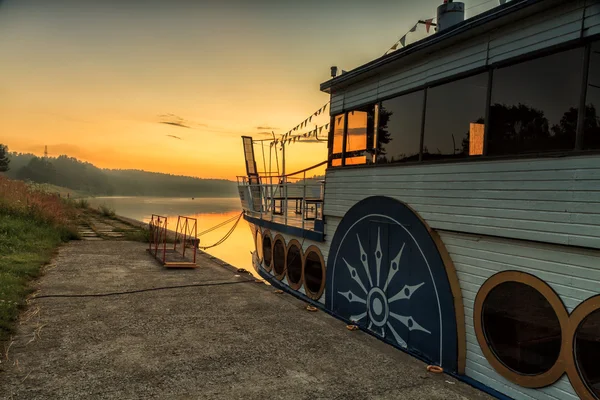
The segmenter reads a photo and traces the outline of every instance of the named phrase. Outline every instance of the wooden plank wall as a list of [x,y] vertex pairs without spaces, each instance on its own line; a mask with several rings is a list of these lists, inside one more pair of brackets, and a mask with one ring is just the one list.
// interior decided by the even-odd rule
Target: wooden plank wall
[[345,110],[350,110],[385,97],[392,96],[446,78],[500,62],[531,52],[540,50],[576,39],[582,36],[590,36],[600,33],[600,0],[572,0],[545,12],[521,20],[491,31],[486,35],[479,34],[460,45],[449,46],[445,49],[426,54],[408,63],[397,62],[399,66],[332,94],[331,113],[335,114]]
[[600,249],[600,156],[570,157],[522,160],[488,161],[404,166],[400,165],[373,168],[333,169],[327,170],[324,209],[329,229],[333,229],[329,216],[342,217],[353,204],[369,196],[382,195],[399,199],[412,207],[435,229],[486,235]]

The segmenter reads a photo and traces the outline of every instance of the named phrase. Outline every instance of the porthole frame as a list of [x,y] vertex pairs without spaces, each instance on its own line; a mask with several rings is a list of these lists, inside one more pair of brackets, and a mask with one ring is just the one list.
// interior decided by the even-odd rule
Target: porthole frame
[[[260,228],[261,227],[256,227],[256,229],[254,233],[254,237],[256,253],[257,258],[259,265],[262,265],[264,260],[264,254],[261,257],[261,253],[264,253],[263,240],[264,239],[263,234],[263,233]],[[259,250],[258,241],[258,237],[260,236],[261,241],[260,245],[261,245]]]
[[[299,290],[303,286],[304,282],[304,252],[302,246],[299,241],[295,239],[291,239],[287,245],[285,255],[285,273],[286,279],[288,283],[288,286],[294,290]],[[301,273],[298,282],[292,282],[290,278],[289,271],[288,261],[289,251],[292,246],[298,247],[300,254],[300,269]]]
[[[517,271],[504,271],[496,274],[486,280],[477,293],[475,300],[473,320],[476,336],[480,347],[486,359],[497,373],[509,381],[520,386],[528,388],[540,388],[553,384],[564,374],[568,358],[567,354],[571,349],[565,345],[565,339],[568,335],[569,315],[558,294],[545,282],[533,275]],[[538,291],[552,307],[557,316],[561,331],[561,348],[556,362],[548,371],[535,375],[524,375],[507,367],[495,354],[488,342],[483,329],[483,304],[490,292],[499,285],[508,282],[518,282],[529,286]]]
[[[319,300],[322,296],[324,292],[326,281],[326,266],[325,261],[321,252],[320,248],[314,245],[310,245],[306,250],[303,255],[302,270],[302,277],[301,279],[304,284],[305,291],[307,296],[313,300]],[[321,284],[319,290],[316,292],[311,291],[311,290],[306,283],[306,273],[305,275],[306,262],[308,255],[312,252],[317,254],[320,260],[321,265],[322,277]]]
[[599,399],[588,386],[584,380],[578,368],[575,353],[575,336],[580,326],[584,320],[594,312],[600,310],[600,295],[596,295],[586,300],[577,306],[570,315],[569,327],[566,333],[568,339],[567,346],[569,350],[567,355],[566,372],[573,387],[579,397],[583,400],[597,400]]
[[[270,272],[272,272],[271,271],[273,267],[273,246],[274,242],[270,230],[266,229],[267,230],[264,230],[262,235],[263,245],[263,267],[265,271]],[[264,260],[264,247],[265,237],[268,237],[271,243],[271,261],[267,266],[267,264]]]
[[[286,261],[287,247],[285,239],[281,234],[277,234],[274,238],[272,244],[272,268],[271,268],[273,276],[279,281],[282,281],[286,274]],[[284,259],[283,271],[280,275],[276,272],[275,263],[275,243],[279,240],[283,243]]]

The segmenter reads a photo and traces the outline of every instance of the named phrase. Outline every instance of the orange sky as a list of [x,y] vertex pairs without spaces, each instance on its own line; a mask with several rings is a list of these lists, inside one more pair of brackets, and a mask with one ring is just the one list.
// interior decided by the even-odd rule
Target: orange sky
[[[319,84],[328,79],[331,64],[347,70],[380,56],[419,19],[434,16],[438,0],[389,0],[376,2],[309,0],[301,2],[261,0],[249,3],[238,1],[168,1],[6,0],[0,6],[0,143],[7,144],[12,151],[42,154],[45,144],[53,157],[64,153],[106,168],[131,168],[204,177],[232,179],[245,173],[240,135],[262,137],[259,133],[274,130],[277,135],[286,132],[328,101],[328,96],[319,91]],[[304,168],[326,159],[326,146],[322,144],[294,144],[288,147],[288,171]],[[190,129],[159,122],[176,120],[164,114],[177,115]],[[316,123],[320,125],[329,122],[324,114]],[[471,12],[489,8],[495,1]]]

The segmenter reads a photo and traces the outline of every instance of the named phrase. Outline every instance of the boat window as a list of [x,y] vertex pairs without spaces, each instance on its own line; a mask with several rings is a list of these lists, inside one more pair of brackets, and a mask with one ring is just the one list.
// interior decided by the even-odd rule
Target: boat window
[[583,49],[578,48],[495,70],[493,75],[492,98],[490,113],[490,122],[488,152],[491,155],[513,154],[574,149],[579,105],[582,69]]
[[341,114],[334,117],[333,141],[332,154],[341,154],[343,150],[343,142],[345,122],[345,114]]
[[266,231],[263,236],[263,248],[264,266],[266,270],[270,271],[272,267],[272,242],[270,234]]
[[598,362],[598,354],[600,354],[600,310],[596,310],[583,320],[577,329],[574,338],[575,360],[579,371],[582,378],[588,387],[597,398],[600,398],[600,365]]
[[418,161],[419,157],[420,149],[422,118],[424,91],[420,91],[397,97],[389,100],[383,101],[380,107],[377,137],[377,163],[392,163],[410,161]]
[[296,290],[301,286],[302,270],[302,254],[298,242],[293,241],[289,244],[288,248],[286,260],[287,277],[290,287]]
[[484,129],[484,121],[486,110],[486,104],[488,80],[488,74],[484,73],[428,89],[427,96],[427,103],[423,149],[423,160],[453,159],[479,155],[483,155]]
[[591,48],[589,69],[586,104],[586,116],[584,126],[584,136],[583,145],[584,149],[600,149],[600,41],[593,43]]
[[281,280],[285,274],[285,254],[286,250],[284,241],[280,238],[276,238],[273,247],[273,269],[276,277]]
[[374,142],[375,118],[375,105],[370,105],[359,109],[348,112],[347,117],[348,121],[346,135],[345,165],[355,165],[368,163],[371,159]]
[[316,246],[310,246],[306,251],[304,262],[304,284],[308,296],[315,300],[320,298],[323,292],[325,284],[325,263],[320,251]]
[[482,312],[482,327],[487,343],[499,361],[511,370],[523,375],[538,375],[549,371],[555,364],[558,359],[561,348],[561,328],[558,316],[549,301],[535,288],[524,283],[512,281],[506,281],[494,287],[488,294],[483,303]]

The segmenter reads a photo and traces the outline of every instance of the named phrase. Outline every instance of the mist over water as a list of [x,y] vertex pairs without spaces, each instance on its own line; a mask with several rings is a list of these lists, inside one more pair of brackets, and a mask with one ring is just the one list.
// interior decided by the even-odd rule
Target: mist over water
[[[187,198],[139,197],[110,196],[90,198],[90,207],[97,207],[103,204],[113,208],[118,215],[149,223],[152,213],[168,217],[168,228],[175,231],[178,215],[196,218],[198,222],[198,233],[215,226],[241,213],[241,206],[239,198],[199,198],[195,199]],[[253,237],[246,221],[242,219],[232,234],[224,243],[206,252],[236,267],[245,269],[253,273],[251,253],[254,249]],[[227,225],[200,237],[201,246],[209,246],[221,239],[229,230],[233,223]]]

